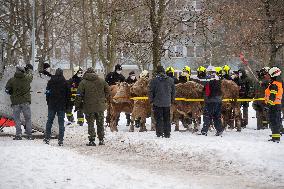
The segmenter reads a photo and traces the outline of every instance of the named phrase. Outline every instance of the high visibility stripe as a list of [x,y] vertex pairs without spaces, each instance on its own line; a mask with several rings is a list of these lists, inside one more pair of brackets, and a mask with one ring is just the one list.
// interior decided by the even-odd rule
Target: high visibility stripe
[[77,94],[71,94],[71,96],[75,96],[76,98]]
[[280,138],[282,136],[279,134],[272,134],[272,138]]
[[262,121],[262,123],[268,123],[268,121]]
[[275,105],[275,104],[272,100],[268,100],[268,103],[271,105]]
[[71,92],[77,92],[77,88],[71,88]]
[[73,116],[73,114],[71,113],[66,113],[67,116]]
[[271,90],[270,93],[275,94],[277,94],[279,92],[275,90]]
[[84,122],[84,118],[78,118],[79,123],[80,122]]

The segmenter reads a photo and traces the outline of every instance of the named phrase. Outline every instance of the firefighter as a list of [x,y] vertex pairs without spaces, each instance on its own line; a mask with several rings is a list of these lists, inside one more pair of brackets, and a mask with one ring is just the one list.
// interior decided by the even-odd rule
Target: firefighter
[[216,75],[221,79],[223,79],[223,71],[222,67],[215,67]]
[[271,141],[279,143],[280,142],[280,138],[281,118],[281,104],[282,100],[283,90],[282,82],[280,77],[281,73],[281,70],[277,67],[273,67],[269,70],[269,74],[271,78],[271,80],[266,90],[265,91],[265,102],[269,110],[269,121],[272,133],[271,138],[272,136],[272,138],[268,140]]
[[183,71],[181,75],[179,77],[179,83],[185,83],[190,80],[191,72],[191,68],[189,66],[185,66],[182,71]]
[[[68,103],[66,112],[67,118],[69,122],[74,122],[74,117],[72,111],[74,104],[75,99],[77,92],[78,87],[81,81],[82,81],[83,73],[83,69],[80,67],[78,66],[74,68],[74,76],[68,80],[68,84],[70,91],[71,97],[69,102]],[[77,107],[79,108],[77,112],[77,124],[80,124],[78,125],[83,126],[84,122],[84,115],[82,109],[83,108]]]
[[230,66],[226,65],[224,65],[223,68],[223,73],[224,71],[223,78],[228,80],[232,80],[231,76],[230,75],[230,70],[231,70]]
[[177,84],[178,83],[178,79],[174,76],[174,73],[175,71],[173,67],[167,67],[166,70],[166,75],[174,80],[174,84]]

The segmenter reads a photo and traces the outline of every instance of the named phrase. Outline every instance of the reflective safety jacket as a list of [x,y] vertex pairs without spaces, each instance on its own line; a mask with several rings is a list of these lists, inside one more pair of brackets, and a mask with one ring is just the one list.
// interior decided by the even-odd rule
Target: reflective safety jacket
[[265,91],[265,103],[271,105],[281,105],[282,98],[283,94],[283,89],[282,82],[276,80],[269,84],[269,85]]

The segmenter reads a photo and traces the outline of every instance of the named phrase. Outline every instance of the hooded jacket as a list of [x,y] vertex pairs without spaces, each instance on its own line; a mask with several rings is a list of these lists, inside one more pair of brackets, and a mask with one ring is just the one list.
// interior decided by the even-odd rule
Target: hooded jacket
[[13,78],[9,79],[7,83],[5,88],[7,93],[10,95],[11,103],[13,105],[17,105],[27,103],[31,104],[31,95],[30,91],[31,89],[31,84],[33,77],[31,73],[27,72],[23,72],[17,69],[15,73]]
[[163,73],[160,73],[154,78],[150,81],[149,90],[149,99],[151,104],[152,102],[154,106],[161,107],[170,107],[173,102],[174,102],[175,96],[175,87],[174,80]]
[[63,75],[53,75],[55,76],[51,76],[51,78],[48,82],[46,89],[46,98],[48,106],[48,108],[49,108],[56,111],[65,111],[66,109],[67,103],[69,99],[70,95],[67,82],[64,77]]
[[80,83],[78,88],[77,95],[75,102],[75,106],[79,108],[83,107],[83,113],[88,114],[96,112],[101,112],[105,110],[106,108],[106,102],[110,97],[110,89],[107,83],[101,78],[99,78],[97,74],[93,73],[88,73],[86,72],[83,77],[83,79]]

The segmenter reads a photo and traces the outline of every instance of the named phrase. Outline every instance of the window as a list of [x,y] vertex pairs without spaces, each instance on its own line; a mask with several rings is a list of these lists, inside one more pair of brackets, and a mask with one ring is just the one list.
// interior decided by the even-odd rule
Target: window
[[55,48],[55,58],[57,59],[61,59],[61,48]]
[[203,57],[204,53],[204,49],[200,46],[196,46],[196,57]]
[[176,49],[176,57],[182,57],[183,55],[183,46],[177,46]]
[[187,46],[187,57],[194,57],[194,47],[192,46]]

